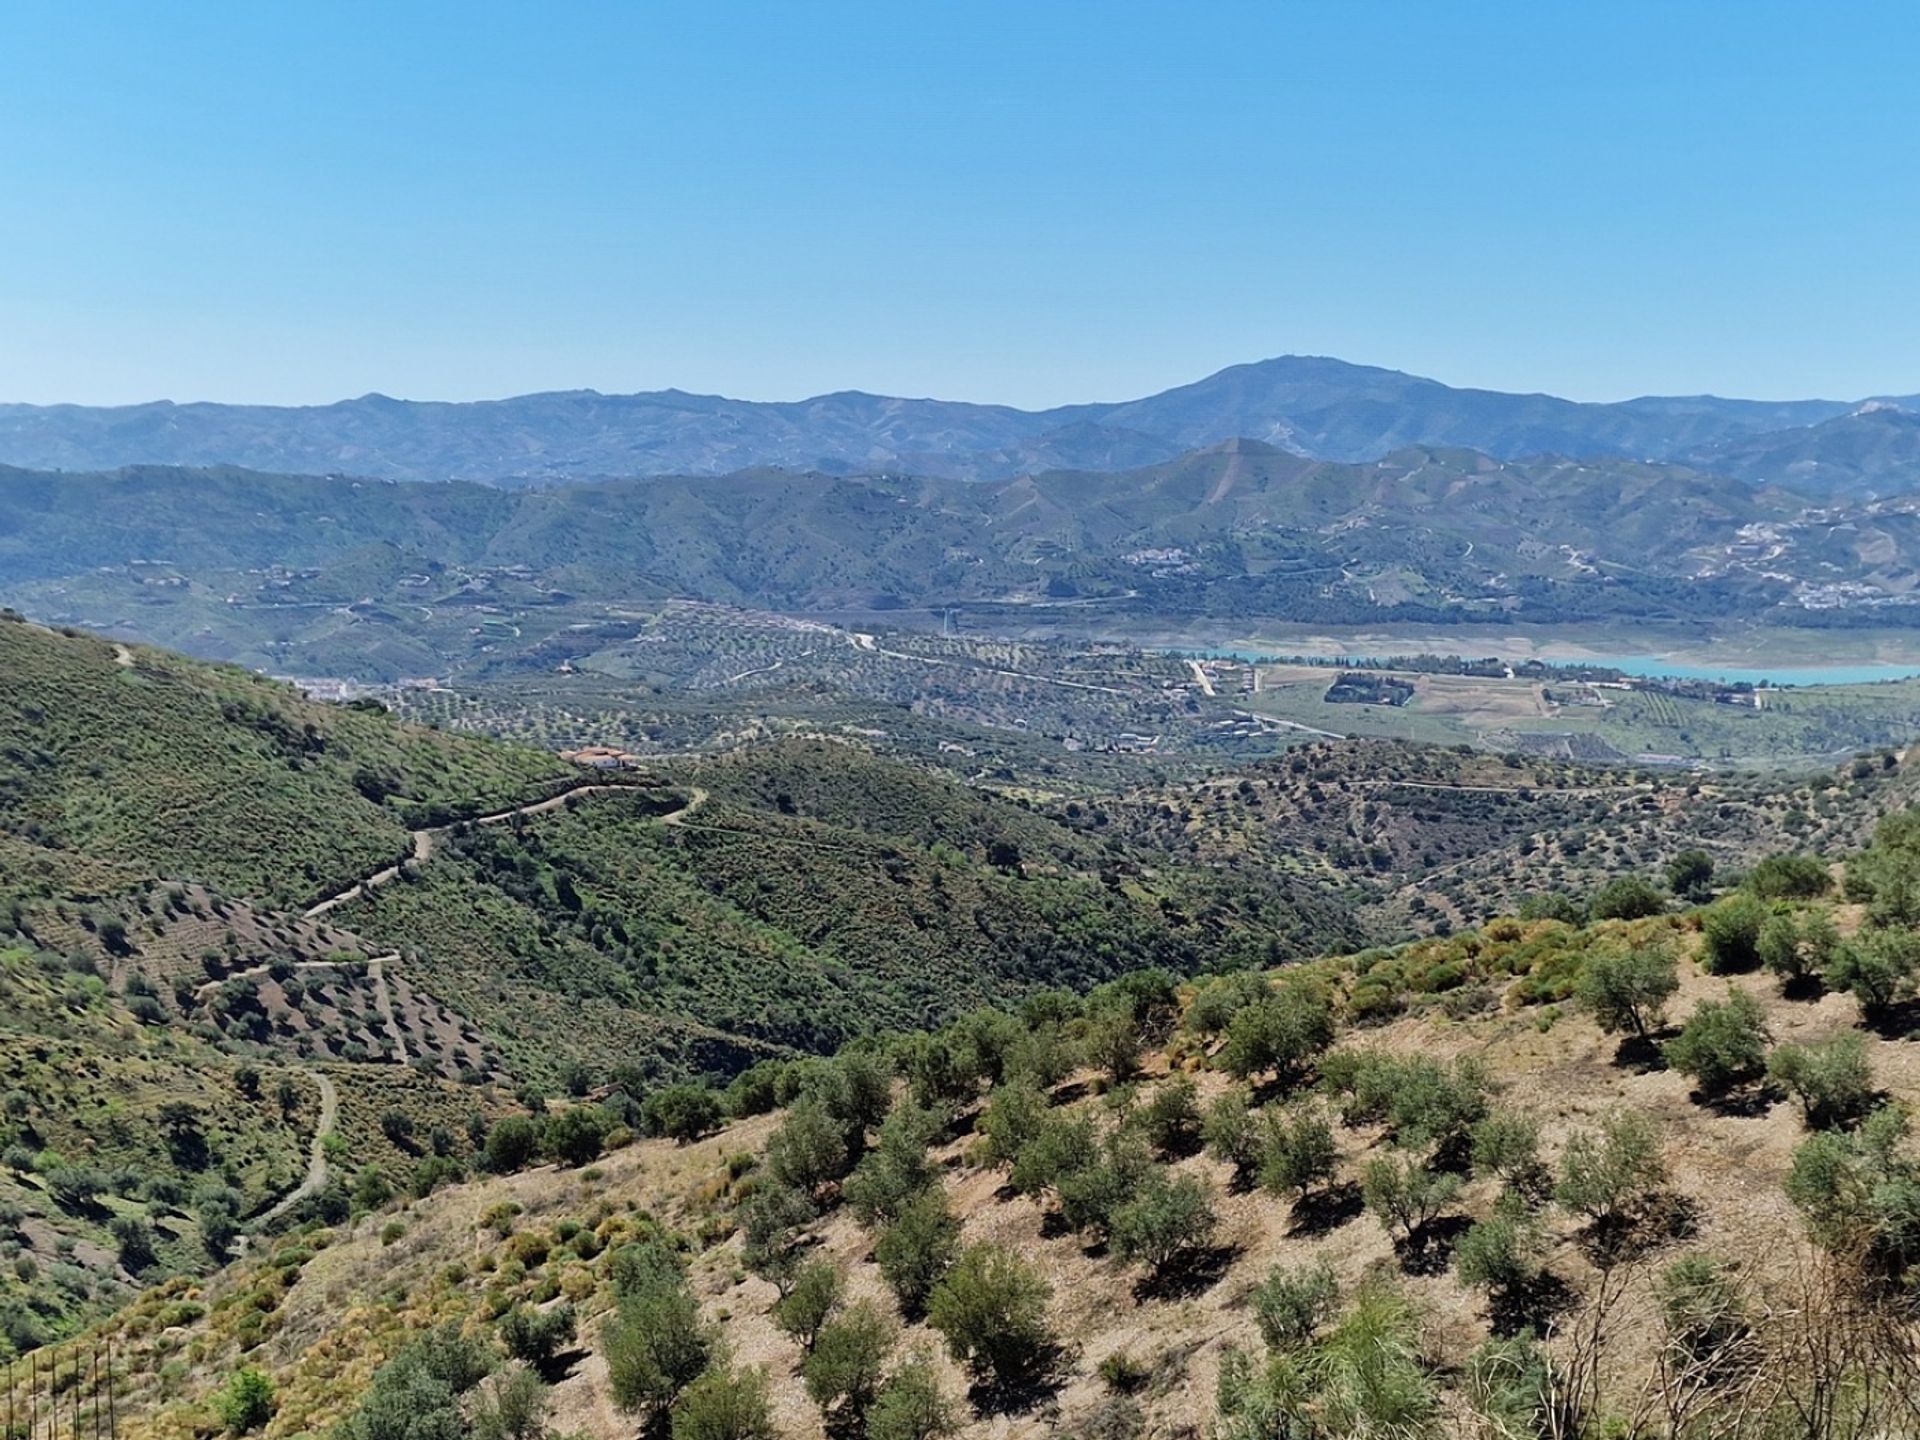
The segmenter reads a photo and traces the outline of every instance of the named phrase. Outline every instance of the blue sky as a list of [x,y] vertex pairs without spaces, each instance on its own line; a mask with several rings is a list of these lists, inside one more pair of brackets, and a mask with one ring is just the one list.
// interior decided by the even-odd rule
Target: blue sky
[[469,398],[538,389],[678,387],[770,399],[852,388],[1034,405],[1135,396],[1266,354],[1321,352],[1474,384],[1605,399],[1650,392],[1852,396],[1920,390],[1919,6],[1739,3],[1185,3],[633,3],[8,3],[0,8],[0,400],[118,402],[158,397],[311,403],[374,390],[420,398]]

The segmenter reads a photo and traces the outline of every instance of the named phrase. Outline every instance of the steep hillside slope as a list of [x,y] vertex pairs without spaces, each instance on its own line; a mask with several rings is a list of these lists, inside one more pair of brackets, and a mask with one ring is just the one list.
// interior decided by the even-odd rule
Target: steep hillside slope
[[[770,1071],[728,1095],[737,1116],[715,1135],[713,1114],[574,1166],[540,1167],[358,1212],[191,1290],[176,1282],[105,1324],[123,1366],[119,1418],[130,1436],[186,1437],[215,1425],[243,1366],[259,1372],[256,1425],[271,1440],[342,1423],[377,1435],[394,1405],[513,1407],[525,1424],[612,1438],[649,1425],[733,1424],[752,1436],[1133,1436],[1182,1433],[1439,1436],[1910,1434],[1920,1359],[1905,1290],[1919,1259],[1904,1229],[1920,1164],[1901,1108],[1920,1096],[1920,1071],[1906,1051],[1915,954],[1893,875],[1914,857],[1907,826],[1859,864],[1846,901],[1730,894],[1702,911],[1587,926],[1503,919],[1473,934],[1186,988],[1152,976],[1009,1015],[983,1014],[885,1052],[857,1046],[830,1064]],[[1733,919],[1758,906],[1808,943],[1756,972]],[[1858,982],[1863,956],[1902,955],[1886,994]],[[408,1388],[410,1375],[458,1366],[450,1393]],[[1632,1011],[1618,979],[1651,976]]]

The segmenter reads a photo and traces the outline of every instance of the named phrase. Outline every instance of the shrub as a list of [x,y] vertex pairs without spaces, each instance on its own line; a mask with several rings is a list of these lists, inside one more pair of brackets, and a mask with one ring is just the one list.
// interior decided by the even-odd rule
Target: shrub
[[1708,974],[1723,975],[1753,970],[1759,963],[1759,935],[1770,914],[1766,905],[1749,894],[1739,894],[1720,901],[1703,911],[1701,923],[1703,940],[1702,965]]
[[117,1215],[109,1223],[108,1229],[117,1246],[119,1263],[131,1274],[138,1275],[156,1262],[155,1246],[156,1240],[152,1225],[142,1217],[130,1215]]
[[1764,858],[1753,867],[1746,878],[1745,887],[1761,899],[1811,899],[1825,894],[1831,888],[1831,876],[1825,863],[1814,857],[1796,854],[1779,854]]
[[1440,1418],[1438,1388],[1422,1361],[1418,1316],[1399,1290],[1376,1282],[1363,1289],[1349,1310],[1305,1357],[1287,1353],[1270,1356],[1265,1367],[1255,1367],[1244,1354],[1231,1349],[1223,1359],[1218,1386],[1219,1434],[1225,1440],[1306,1440],[1310,1437],[1374,1436],[1418,1440],[1437,1435]]
[[777,1440],[766,1373],[763,1369],[735,1370],[713,1369],[691,1381],[673,1403],[671,1411],[671,1440]]
[[606,1112],[596,1105],[577,1104],[547,1117],[542,1136],[544,1150],[560,1163],[572,1168],[587,1165],[600,1156],[611,1122]]
[[622,1410],[656,1415],[675,1405],[677,1398],[706,1370],[719,1349],[719,1338],[702,1320],[696,1300],[676,1274],[674,1283],[662,1280],[624,1298],[602,1329],[602,1347],[614,1402]]
[[1669,863],[1666,870],[1666,879],[1669,889],[1682,900],[1698,903],[1711,898],[1714,863],[1710,855],[1698,848],[1678,853]]
[[1129,1200],[1114,1212],[1111,1225],[1112,1250],[1123,1261],[1142,1261],[1153,1275],[1161,1275],[1179,1258],[1206,1245],[1212,1237],[1216,1219],[1211,1192],[1203,1180],[1188,1174],[1171,1175],[1156,1167]]
[[1692,1364],[1710,1371],[1722,1367],[1730,1352],[1752,1332],[1743,1291],[1726,1268],[1708,1254],[1691,1254],[1672,1263],[1656,1280],[1656,1292],[1668,1341]]
[[550,1367],[563,1347],[573,1342],[576,1334],[576,1316],[571,1304],[563,1303],[545,1310],[528,1305],[515,1305],[502,1319],[499,1326],[500,1338],[509,1355],[543,1372]]
[[1117,1084],[1131,1077],[1137,1069],[1142,1046],[1139,1026],[1130,1011],[1117,1005],[1107,1005],[1096,1010],[1088,1017],[1082,1043],[1086,1062],[1095,1068],[1105,1071],[1111,1082]]
[[1207,1153],[1217,1160],[1233,1167],[1236,1181],[1243,1182],[1256,1170],[1263,1152],[1263,1132],[1249,1107],[1245,1090],[1235,1089],[1222,1094],[1208,1108],[1202,1123],[1202,1133]]
[[1827,978],[1831,984],[1852,994],[1866,1017],[1873,1018],[1885,1013],[1901,996],[1920,962],[1920,939],[1907,930],[1869,930],[1838,947],[1828,967]]
[[1589,903],[1589,912],[1594,920],[1633,920],[1663,914],[1668,901],[1657,886],[1639,876],[1620,876],[1608,882],[1595,892]]
[[1808,1138],[1795,1151],[1786,1185],[1787,1195],[1806,1217],[1815,1242],[1837,1252],[1858,1256],[1874,1269],[1898,1276],[1920,1259],[1920,1165],[1906,1152],[1911,1126],[1905,1110],[1889,1104],[1872,1113],[1855,1134],[1825,1131]]
[[843,1196],[862,1223],[870,1226],[893,1219],[916,1196],[937,1182],[937,1173],[927,1150],[941,1123],[935,1111],[905,1105],[888,1116],[879,1129],[873,1149],[861,1161],[843,1186]]
[[1218,1064],[1240,1080],[1259,1073],[1272,1073],[1281,1084],[1292,1084],[1333,1043],[1334,1023],[1331,1006],[1318,987],[1306,982],[1294,982],[1239,1011],[1229,1024]]
[[722,1118],[722,1100],[710,1089],[701,1085],[682,1084],[667,1087],[649,1095],[641,1107],[642,1124],[648,1134],[671,1139],[683,1145],[699,1139],[717,1128]]
[[811,1351],[819,1334],[839,1305],[842,1297],[843,1285],[839,1270],[829,1259],[815,1259],[804,1263],[797,1270],[790,1287],[773,1307],[772,1316],[776,1324],[806,1350]]
[[1563,1152],[1555,1197],[1562,1205],[1600,1225],[1633,1218],[1666,1182],[1666,1169],[1658,1131],[1650,1118],[1637,1112],[1622,1110],[1605,1117],[1598,1133],[1581,1131],[1570,1138]]
[[263,1426],[272,1416],[276,1407],[275,1389],[270,1377],[254,1367],[244,1367],[234,1373],[214,1396],[214,1408],[227,1432],[234,1435],[244,1434]]
[[545,1422],[550,1390],[537,1376],[523,1368],[516,1368],[478,1389],[473,1406],[468,1429],[471,1440],[548,1440]]
[[746,1118],[771,1112],[779,1106],[778,1082],[786,1067],[786,1062],[769,1060],[758,1062],[734,1078],[724,1093],[723,1102],[726,1113],[736,1118]]
[[1272,1351],[1304,1350],[1312,1341],[1317,1331],[1331,1319],[1339,1304],[1339,1286],[1331,1265],[1323,1259],[1312,1265],[1290,1270],[1276,1266],[1251,1294],[1251,1307],[1262,1338]]
[[1875,1091],[1865,1041],[1858,1033],[1848,1031],[1822,1042],[1780,1045],[1768,1059],[1768,1074],[1792,1093],[1800,1103],[1806,1124],[1819,1130],[1847,1124],[1865,1114],[1871,1106]]
[[1302,1108],[1270,1118],[1266,1127],[1259,1168],[1261,1185],[1277,1194],[1292,1192],[1303,1198],[1314,1188],[1332,1179],[1337,1164],[1337,1149],[1330,1124],[1319,1112]]
[[1420,1055],[1391,1063],[1385,1077],[1392,1085],[1386,1112],[1396,1145],[1412,1148],[1444,1147],[1464,1138],[1486,1114],[1490,1084],[1477,1059],[1462,1056],[1447,1067]]
[[510,1174],[526,1168],[534,1159],[539,1149],[539,1134],[533,1120],[522,1116],[509,1116],[495,1123],[487,1133],[483,1154],[486,1168],[496,1174]]
[[1254,971],[1238,971],[1208,979],[1200,984],[1183,1018],[1186,1028],[1204,1037],[1210,1037],[1223,1031],[1241,1010],[1264,999],[1270,991],[1265,977]]
[[1539,1128],[1536,1121],[1510,1110],[1499,1109],[1492,1111],[1473,1127],[1471,1134],[1472,1165],[1476,1176],[1497,1178],[1509,1184],[1528,1179],[1539,1167]]
[[1456,1200],[1462,1185],[1457,1175],[1437,1172],[1409,1157],[1381,1157],[1369,1163],[1362,1175],[1363,1202],[1390,1232],[1397,1227],[1409,1242]]
[[916,1351],[882,1384],[866,1417],[865,1440],[947,1440],[959,1427],[959,1418],[940,1390],[938,1374],[930,1356]]
[[1595,950],[1587,955],[1577,984],[1576,996],[1608,1033],[1630,1032],[1643,1038],[1664,1023],[1665,1005],[1678,988],[1677,964],[1671,948],[1661,945],[1635,948]]
[[380,1116],[380,1128],[387,1139],[397,1147],[408,1148],[412,1141],[416,1123],[411,1113],[391,1107]]
[[406,1346],[375,1373],[357,1408],[335,1427],[335,1440],[413,1440],[462,1434],[463,1421],[462,1400],[492,1369],[488,1348],[475,1337],[464,1335],[451,1322],[418,1338]]
[[1823,976],[1842,943],[1830,917],[1825,911],[1815,911],[1798,922],[1790,912],[1780,911],[1769,916],[1759,931],[1756,948],[1762,966],[1780,979],[1783,987],[1799,985]]
[[1046,1313],[1051,1291],[1045,1280],[1021,1258],[991,1244],[977,1244],[963,1252],[929,1298],[927,1322],[942,1334],[954,1359],[966,1366],[981,1382],[1011,1387],[1031,1378],[1055,1346]]
[[1748,993],[1733,988],[1725,1001],[1702,1001],[1676,1038],[1663,1048],[1669,1066],[1693,1079],[1704,1094],[1718,1095],[1735,1086],[1756,1080],[1765,1074],[1770,1036],[1760,1004]]
[[873,1256],[883,1278],[896,1297],[909,1320],[921,1316],[929,1297],[957,1258],[960,1227],[940,1190],[931,1188],[909,1203],[877,1238]]
[[894,1325],[871,1303],[863,1301],[826,1325],[819,1334],[803,1366],[803,1378],[809,1397],[839,1425],[856,1430],[874,1401],[882,1383],[885,1365],[895,1343]]
[[780,1129],[771,1138],[766,1151],[768,1171],[777,1181],[816,1199],[827,1185],[847,1174],[849,1155],[844,1125],[836,1121],[818,1099],[810,1096],[793,1105]]
[[1013,1166],[1019,1161],[1026,1146],[1040,1135],[1049,1118],[1047,1098],[1035,1087],[1019,1080],[996,1087],[981,1113],[977,1126],[982,1138],[982,1157],[985,1162]]
[[1192,1153],[1201,1139],[1202,1121],[1196,1085],[1190,1077],[1183,1074],[1174,1076],[1156,1089],[1142,1113],[1142,1121],[1148,1140],[1163,1156],[1176,1157]]
[[1160,1169],[1142,1139],[1126,1129],[1110,1134],[1087,1162],[1056,1176],[1053,1185],[1062,1219],[1072,1228],[1080,1231],[1110,1232],[1114,1217]]
[[1507,1208],[1471,1226],[1460,1239],[1454,1254],[1456,1272],[1463,1285],[1509,1294],[1521,1291],[1534,1283],[1541,1273],[1542,1239],[1536,1226],[1526,1217]]
[[1491,1338],[1475,1349],[1467,1360],[1462,1386],[1469,1408],[1480,1423],[1481,1433],[1491,1437],[1550,1437],[1587,1434],[1581,1422],[1580,1401],[1563,1375],[1557,1374],[1551,1357],[1530,1333],[1511,1338]]
[[785,1294],[798,1264],[798,1248],[803,1228],[816,1218],[817,1212],[811,1198],[788,1185],[775,1182],[760,1185],[739,1207],[743,1261],[751,1271],[772,1283]]

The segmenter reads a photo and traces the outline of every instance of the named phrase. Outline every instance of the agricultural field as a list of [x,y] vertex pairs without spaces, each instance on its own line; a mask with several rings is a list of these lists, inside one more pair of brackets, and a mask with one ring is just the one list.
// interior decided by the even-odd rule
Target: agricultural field
[[1284,722],[1356,737],[1468,744],[1529,754],[1559,754],[1564,758],[1626,761],[1648,757],[1718,766],[1773,767],[1837,761],[1856,751],[1903,744],[1920,731],[1920,679],[1761,690],[1758,705],[1732,704],[1645,687],[1517,678],[1427,674],[1408,671],[1367,671],[1405,679],[1415,691],[1406,705],[1328,704],[1324,693],[1338,672],[1318,665],[1260,665],[1260,692],[1245,699],[1246,708]]

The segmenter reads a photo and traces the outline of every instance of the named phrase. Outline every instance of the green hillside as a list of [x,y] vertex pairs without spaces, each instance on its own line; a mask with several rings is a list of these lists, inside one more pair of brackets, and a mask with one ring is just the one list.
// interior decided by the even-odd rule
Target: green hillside
[[550,754],[396,725],[382,714],[308,702],[287,686],[152,650],[118,647],[94,636],[47,631],[14,618],[0,626],[0,831],[67,857],[111,863],[142,876],[205,882],[231,894],[282,905],[309,901],[407,853],[409,828],[503,807],[560,778],[563,767]]
[[1092,840],[1011,802],[842,745],[791,743],[680,770],[675,778],[704,802],[666,824],[624,795],[602,795],[516,831],[498,827],[455,836],[414,878],[342,909],[337,919],[377,946],[403,949],[423,982],[499,1036],[515,1069],[550,1079],[567,1059],[601,1070],[637,1055],[661,1022],[702,1027],[666,1068],[735,1069],[756,1053],[829,1050],[862,1033],[927,1026],[980,1003],[1007,1003],[1043,987],[1085,988],[1128,970],[1157,966],[1177,971],[1278,961],[1358,938],[1360,929],[1323,896],[1276,881],[1235,881]]

